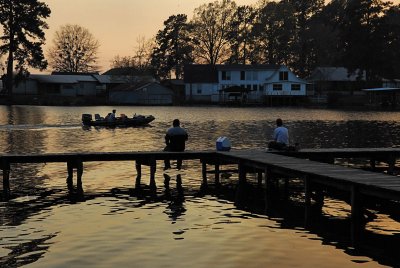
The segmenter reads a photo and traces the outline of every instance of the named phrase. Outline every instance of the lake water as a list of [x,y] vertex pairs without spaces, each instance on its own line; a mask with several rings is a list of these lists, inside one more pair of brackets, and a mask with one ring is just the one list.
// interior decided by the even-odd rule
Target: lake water
[[[230,174],[222,178],[222,187],[217,189],[212,184],[208,190],[201,190],[201,164],[197,161],[185,161],[182,169],[163,172],[161,160],[157,165],[156,181],[157,189],[155,196],[148,188],[149,167],[143,167],[142,190],[134,189],[136,171],[133,162],[92,162],[84,164],[83,195],[68,191],[66,185],[66,165],[62,163],[12,165],[11,180],[12,200],[0,203],[0,267],[256,267],[376,267],[400,265],[399,247],[400,235],[399,215],[381,213],[379,209],[373,211],[377,218],[367,224],[366,243],[359,248],[352,248],[349,242],[349,207],[346,203],[327,197],[322,216],[308,230],[303,227],[303,212],[301,198],[294,195],[289,203],[278,204],[272,213],[265,213],[262,190],[257,188],[251,175],[245,206],[235,206],[235,185],[238,175]],[[0,106],[0,153],[110,152],[115,151],[154,151],[163,149],[165,132],[174,118],[179,118],[189,133],[188,150],[213,150],[218,136],[228,136],[234,149],[266,148],[277,118],[281,117],[289,129],[291,142],[298,142],[304,148],[355,147],[396,147],[400,145],[400,112],[372,112],[340,111],[320,109],[270,108],[174,107],[75,107]],[[157,118],[149,127],[133,128],[82,128],[81,113],[106,114],[113,108],[130,116],[134,114],[152,114]],[[165,175],[171,177],[170,190],[164,188]],[[176,186],[176,177],[182,178],[183,193]]]

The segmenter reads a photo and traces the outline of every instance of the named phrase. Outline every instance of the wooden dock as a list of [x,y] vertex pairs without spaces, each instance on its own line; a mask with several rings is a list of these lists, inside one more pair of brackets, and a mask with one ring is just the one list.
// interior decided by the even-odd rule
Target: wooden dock
[[382,162],[387,164],[387,173],[392,174],[394,170],[396,162],[400,157],[400,148],[321,148],[319,149],[302,149],[298,151],[275,151],[273,152],[282,155],[290,156],[307,159],[315,161],[330,163],[334,163],[336,159],[365,159],[369,160],[371,168],[374,169],[376,166],[377,162]]
[[[320,186],[333,188],[349,193],[350,198],[353,241],[356,241],[362,227],[361,219],[363,215],[363,197],[370,197],[388,200],[400,201],[400,178],[392,175],[367,171],[330,164],[332,159],[345,157],[379,159],[386,161],[394,161],[400,157],[400,149],[382,148],[373,149],[337,149],[303,150],[299,152],[277,153],[258,150],[246,150],[226,152],[206,151],[164,152],[126,152],[92,153],[50,154],[34,155],[0,155],[0,167],[3,171],[3,191],[6,196],[10,191],[10,165],[14,163],[38,163],[61,162],[67,163],[69,178],[73,168],[78,169],[78,184],[81,183],[81,177],[83,170],[83,163],[93,161],[135,161],[139,163],[155,166],[157,160],[173,159],[198,160],[202,161],[202,169],[203,183],[207,184],[207,165],[211,164],[215,167],[214,171],[216,183],[219,183],[220,166],[228,164],[236,164],[239,175],[239,186],[246,182],[246,175],[250,169],[259,173],[259,180],[264,179],[267,195],[272,183],[280,178],[294,178],[302,180],[304,184],[305,204],[305,218],[306,222],[311,218],[310,212],[312,192]],[[154,180],[155,167],[150,174]],[[313,161],[309,159],[324,160],[330,161]]]

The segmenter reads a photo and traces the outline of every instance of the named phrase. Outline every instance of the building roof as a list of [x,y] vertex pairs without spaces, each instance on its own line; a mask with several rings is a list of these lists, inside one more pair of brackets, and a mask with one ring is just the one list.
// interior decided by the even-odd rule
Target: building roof
[[220,65],[216,65],[216,67],[218,71],[231,70],[277,70],[281,68],[281,65],[269,64],[259,64],[255,65],[235,64],[218,64]]
[[359,76],[357,71],[356,70],[354,74],[349,74],[348,69],[343,67],[317,67],[312,73],[308,79],[308,80],[315,81],[357,81],[361,80],[364,81],[367,79],[364,71],[361,78],[357,77]]
[[97,82],[97,80],[91,75],[52,75],[32,74],[28,77],[35,80],[36,80],[41,83],[56,84],[74,84],[80,82]]
[[218,83],[218,73],[216,67],[211,65],[205,65],[192,64],[188,65],[184,65],[184,82],[187,83]]

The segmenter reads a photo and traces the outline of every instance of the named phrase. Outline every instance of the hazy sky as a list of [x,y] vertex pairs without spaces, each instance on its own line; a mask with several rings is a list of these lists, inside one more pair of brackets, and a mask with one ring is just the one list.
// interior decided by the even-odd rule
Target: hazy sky
[[[88,29],[100,43],[99,55],[99,63],[102,72],[106,71],[110,66],[110,62],[115,55],[125,56],[132,55],[139,36],[143,36],[147,39],[153,37],[159,30],[163,28],[163,23],[169,16],[183,13],[188,15],[190,21],[194,9],[205,3],[213,2],[215,0],[43,0],[51,9],[51,17],[47,19],[50,29],[46,31],[46,43],[45,52],[52,41],[54,32],[60,28],[60,26],[67,24],[77,24]],[[234,0],[239,5],[252,5],[258,2],[257,0]],[[398,4],[400,0],[395,0]]]
[[[124,56],[133,55],[133,50],[137,43],[137,38],[142,35],[147,39],[153,37],[159,30],[163,28],[163,23],[170,15],[174,15],[182,13],[187,14],[190,21],[194,9],[204,3],[213,2],[204,0],[42,0],[48,5],[52,12],[50,17],[47,21],[49,25],[50,29],[46,31],[46,46],[43,50],[47,51],[47,46],[51,45],[54,32],[58,30],[62,25],[69,24],[77,24],[88,29],[100,43],[99,56],[99,63],[102,67],[101,71],[103,72],[109,69],[111,60],[117,55]],[[258,0],[236,0],[235,2],[240,5],[247,4],[254,4]]]

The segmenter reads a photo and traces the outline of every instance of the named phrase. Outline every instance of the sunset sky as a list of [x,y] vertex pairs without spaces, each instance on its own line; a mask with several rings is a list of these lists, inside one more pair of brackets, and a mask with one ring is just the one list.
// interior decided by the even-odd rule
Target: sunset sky
[[[116,55],[125,56],[132,55],[137,42],[138,37],[152,38],[163,26],[163,23],[169,16],[183,13],[188,15],[189,20],[192,18],[193,10],[204,3],[213,2],[205,0],[67,0],[42,0],[48,5],[52,12],[50,17],[47,21],[49,25],[50,29],[46,31],[46,41],[45,52],[52,41],[54,32],[60,28],[60,26],[67,24],[77,24],[88,29],[100,43],[99,55],[99,64],[102,72],[106,71],[110,66],[110,62]],[[239,5],[245,4],[252,5],[258,2],[257,0],[236,0],[235,2]],[[400,0],[394,1],[399,4]]]

